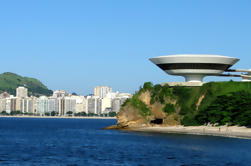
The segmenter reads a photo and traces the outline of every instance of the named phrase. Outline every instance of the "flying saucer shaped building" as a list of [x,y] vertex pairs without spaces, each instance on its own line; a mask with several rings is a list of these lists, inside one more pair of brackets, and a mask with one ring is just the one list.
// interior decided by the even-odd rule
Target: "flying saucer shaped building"
[[171,75],[176,75],[185,77],[186,82],[202,82],[204,77],[207,76],[213,76],[220,75],[225,71],[226,71],[233,65],[237,62],[239,61],[239,59],[231,57],[216,55],[212,55],[186,54],[183,54],[179,55],[175,55],[161,56],[149,59],[151,61],[167,73]]

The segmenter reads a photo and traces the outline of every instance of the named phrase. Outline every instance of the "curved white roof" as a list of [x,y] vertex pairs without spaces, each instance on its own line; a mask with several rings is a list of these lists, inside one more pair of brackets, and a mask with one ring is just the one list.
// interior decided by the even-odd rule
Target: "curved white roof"
[[173,55],[159,56],[154,58],[150,58],[150,62],[151,61],[156,64],[173,63],[210,63],[223,64],[227,64],[232,65],[237,62],[239,61],[239,59],[232,57],[218,55],[202,54],[176,54],[178,55]]
[[202,54],[179,54],[177,55],[169,55],[152,58],[149,60],[151,61],[167,73],[173,75],[177,75],[184,76],[187,82],[201,82],[205,76],[210,75],[218,75],[222,73],[234,64],[239,61],[239,59],[232,57],[218,55]]
[[169,55],[159,56],[155,58],[164,57],[223,57],[234,58],[232,57],[219,55],[213,54],[176,54],[172,55]]

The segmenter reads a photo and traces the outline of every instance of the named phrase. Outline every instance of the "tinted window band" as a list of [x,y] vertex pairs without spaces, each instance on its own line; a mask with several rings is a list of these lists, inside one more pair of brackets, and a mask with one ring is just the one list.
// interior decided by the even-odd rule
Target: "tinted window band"
[[163,70],[167,70],[184,69],[205,69],[220,70],[224,70],[224,71],[231,67],[231,65],[225,64],[221,64],[205,63],[169,63],[165,64],[157,64],[157,66],[161,68]]

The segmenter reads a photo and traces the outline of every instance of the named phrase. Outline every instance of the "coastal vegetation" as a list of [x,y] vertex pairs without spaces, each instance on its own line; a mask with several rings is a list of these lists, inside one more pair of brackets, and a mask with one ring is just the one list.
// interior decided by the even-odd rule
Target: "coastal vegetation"
[[215,100],[207,107],[206,108],[201,110],[194,116],[194,120],[199,124],[211,123],[216,124],[223,125],[227,124],[230,125],[251,126],[251,96],[250,92],[244,91],[237,91],[239,92],[234,92],[224,95],[217,96]]
[[213,82],[207,83],[200,87],[186,87],[178,86],[170,87],[166,84],[162,85],[158,84],[154,85],[150,82],[146,82],[132,98],[127,100],[122,107],[118,115],[118,123],[122,126],[132,122],[126,120],[127,113],[133,112],[129,109],[134,109],[143,120],[139,121],[139,117],[137,121],[146,125],[151,125],[157,121],[167,125],[178,125],[180,124],[185,126],[212,125],[228,125],[251,126],[251,82],[238,82],[230,81],[228,82]]
[[131,102],[132,106],[138,109],[141,116],[142,115],[144,117],[151,115],[151,111],[146,104],[139,99],[137,95],[134,95],[130,100],[129,98],[129,102]]
[[34,78],[24,77],[21,76],[13,73],[7,72],[0,74],[0,93],[3,92],[7,92],[12,95],[15,95],[16,93],[16,88],[20,86],[24,86],[27,88],[28,88],[29,95],[38,96],[44,95],[46,96],[50,96],[53,92],[50,90],[43,84],[38,80]]

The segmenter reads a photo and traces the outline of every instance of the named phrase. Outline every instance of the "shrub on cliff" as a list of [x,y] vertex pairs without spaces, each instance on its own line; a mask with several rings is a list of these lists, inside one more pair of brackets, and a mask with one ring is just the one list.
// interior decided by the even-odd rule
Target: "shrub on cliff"
[[131,99],[130,98],[128,102],[130,102],[133,107],[137,108],[142,116],[145,117],[151,115],[151,111],[150,108],[146,107],[148,106],[138,98],[138,94],[134,95]]
[[163,111],[165,112],[169,115],[175,112],[176,110],[175,109],[175,105],[168,103],[164,106]]
[[151,91],[153,87],[153,84],[150,82],[145,82],[143,86],[143,90],[146,91]]
[[150,92],[151,92],[151,99],[150,103],[152,104],[156,102],[160,102],[161,104],[165,104],[165,99],[170,96],[171,96],[172,92],[172,89],[166,84],[162,86],[159,84],[158,84],[154,86]]

